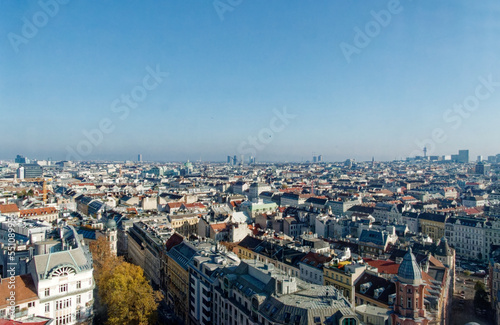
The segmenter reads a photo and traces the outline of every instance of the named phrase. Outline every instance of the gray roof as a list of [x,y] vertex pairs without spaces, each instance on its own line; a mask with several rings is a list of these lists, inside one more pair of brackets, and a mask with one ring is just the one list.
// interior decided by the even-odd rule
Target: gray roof
[[52,277],[50,272],[62,266],[67,266],[73,268],[76,273],[92,270],[92,259],[87,247],[82,245],[81,245],[79,236],[73,227],[63,227],[65,245],[68,249],[63,250],[61,243],[59,243],[51,248],[51,253],[40,255],[36,255],[30,263],[34,263],[34,271],[37,273],[32,275],[36,279],[44,279]]
[[398,278],[403,281],[407,280],[413,283],[422,280],[422,276],[420,268],[415,257],[412,252],[410,248],[403,258],[403,260],[398,269]]
[[291,294],[269,296],[260,307],[260,312],[268,319],[274,322],[284,324],[292,323],[295,324],[316,324],[318,319],[323,323],[327,323],[332,322],[334,318],[337,320],[344,316],[351,316],[355,319],[355,316],[348,301],[335,287],[301,283],[298,291]]
[[174,246],[167,254],[170,258],[177,262],[180,266],[186,270],[188,270],[188,265],[191,260],[192,260],[196,253],[196,249],[190,244],[185,242],[183,242],[178,245]]
[[369,229],[364,229],[361,234],[359,240],[360,243],[371,243],[380,246],[384,246],[387,244],[388,240],[388,233],[384,232],[385,231],[380,231]]

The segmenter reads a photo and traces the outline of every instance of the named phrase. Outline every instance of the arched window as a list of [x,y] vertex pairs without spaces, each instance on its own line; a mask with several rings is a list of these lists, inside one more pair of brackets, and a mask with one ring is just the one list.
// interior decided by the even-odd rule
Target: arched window
[[50,276],[53,277],[62,277],[71,275],[76,273],[74,268],[69,266],[64,266],[56,268],[52,272],[51,270]]

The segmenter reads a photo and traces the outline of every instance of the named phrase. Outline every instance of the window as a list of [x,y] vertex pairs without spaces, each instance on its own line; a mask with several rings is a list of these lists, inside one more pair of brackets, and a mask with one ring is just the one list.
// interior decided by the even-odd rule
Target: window
[[55,306],[55,310],[58,310],[66,308],[71,307],[71,298],[66,298],[68,299],[64,299],[57,301],[56,300]]
[[35,302],[29,302],[28,304],[28,308],[34,307],[35,306]]
[[56,325],[63,325],[68,324],[72,322],[71,318],[71,314],[66,315],[60,316],[56,318]]
[[46,288],[45,291],[45,295],[46,297],[50,295],[50,288]]
[[352,318],[347,318],[342,321],[342,325],[356,325],[356,320]]
[[407,304],[407,308],[412,308],[412,299],[410,298],[408,298]]
[[79,320],[80,319],[82,315],[81,314],[81,310],[79,309],[77,310],[76,311],[76,319]]
[[76,299],[76,303],[79,304],[81,303],[81,295],[77,295]]
[[62,284],[64,285],[60,285],[59,288],[59,293],[63,293],[68,291],[68,284]]
[[77,281],[76,286],[77,289],[81,289],[81,281]]
[[48,312],[50,312],[50,303],[46,303],[45,306],[45,310],[46,314]]

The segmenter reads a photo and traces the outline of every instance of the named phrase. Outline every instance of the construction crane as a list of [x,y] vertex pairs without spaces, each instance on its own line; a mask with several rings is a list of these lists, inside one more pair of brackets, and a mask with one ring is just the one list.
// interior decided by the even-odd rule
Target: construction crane
[[46,205],[47,203],[47,183],[45,179],[43,182],[43,204]]
[[47,195],[48,191],[47,186],[47,181],[52,181],[51,177],[47,179],[43,178],[32,178],[28,179],[23,179],[24,182],[42,182],[43,198],[43,202],[45,206],[47,203]]

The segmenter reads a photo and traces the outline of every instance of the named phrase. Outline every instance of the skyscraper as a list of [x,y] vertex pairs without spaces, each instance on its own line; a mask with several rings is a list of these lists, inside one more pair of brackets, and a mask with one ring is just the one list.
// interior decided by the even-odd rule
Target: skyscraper
[[469,150],[459,150],[458,155],[458,159],[457,159],[459,163],[469,163]]
[[15,163],[24,164],[29,164],[30,162],[30,160],[21,155],[17,155],[15,159]]
[[142,154],[138,154],[138,162],[142,162]]

